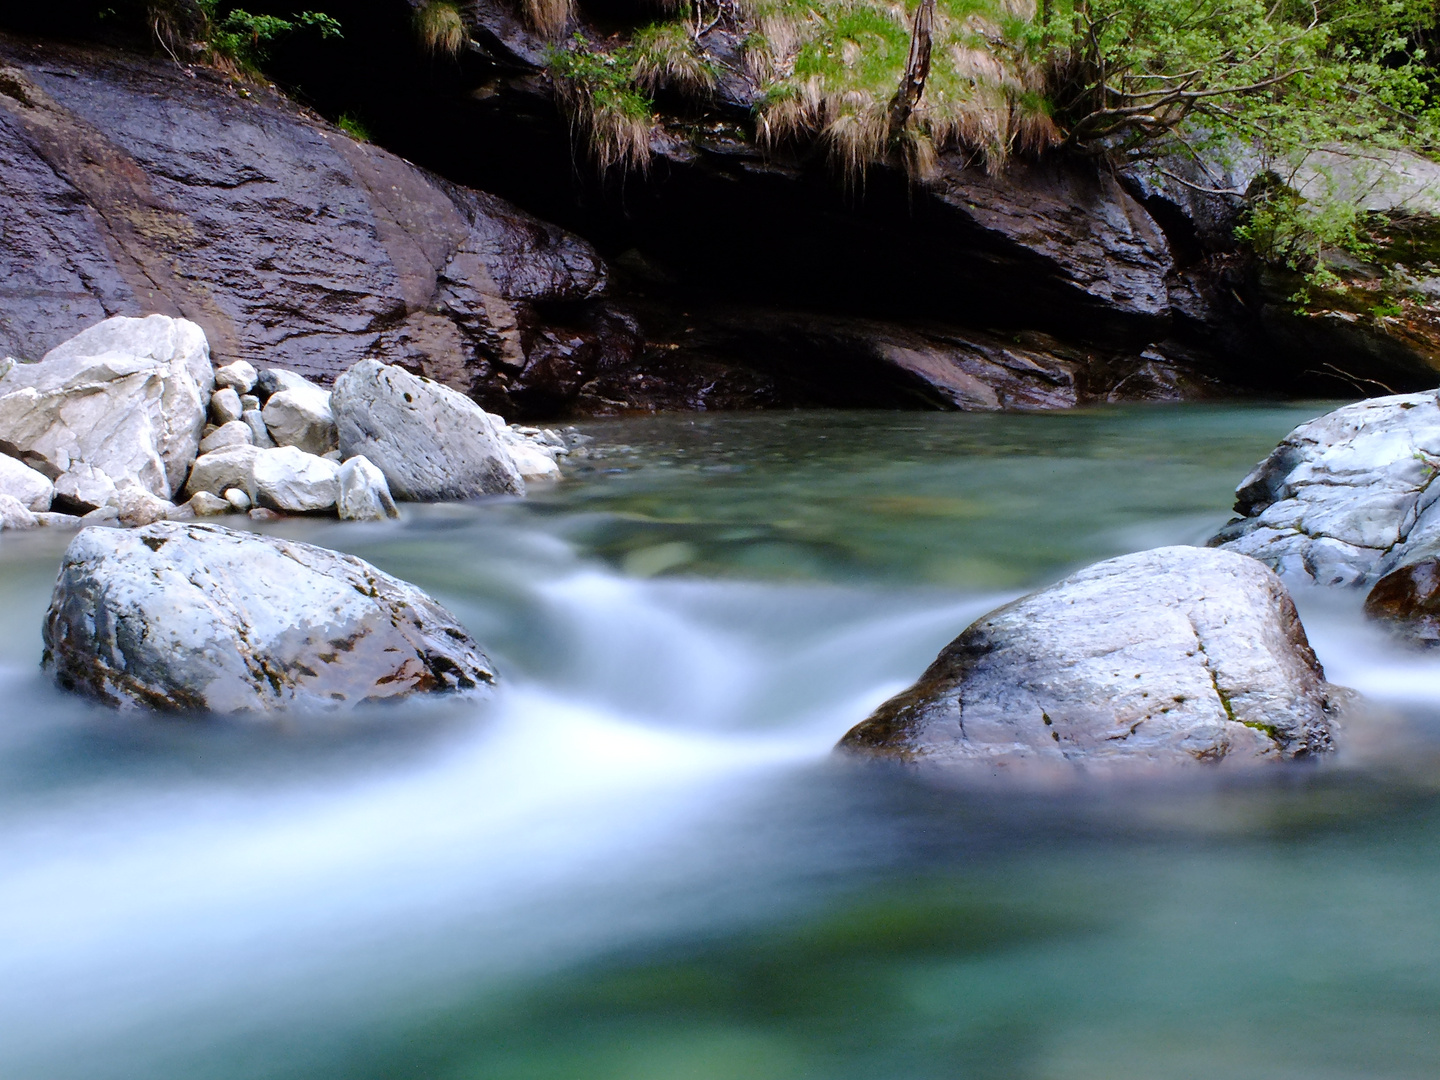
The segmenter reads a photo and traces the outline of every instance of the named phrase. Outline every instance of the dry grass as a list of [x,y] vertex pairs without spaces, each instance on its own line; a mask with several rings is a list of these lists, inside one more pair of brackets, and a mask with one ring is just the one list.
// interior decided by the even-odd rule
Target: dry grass
[[544,37],[555,39],[562,34],[572,17],[572,0],[524,0],[523,7],[525,17],[534,29]]
[[632,76],[635,83],[651,93],[666,89],[697,99],[709,98],[717,85],[717,73],[714,65],[703,53],[684,22],[653,25],[642,30],[634,38],[635,59]]
[[433,54],[458,55],[464,47],[468,37],[459,11],[454,5],[443,0],[430,0],[414,14],[415,31],[422,47]]

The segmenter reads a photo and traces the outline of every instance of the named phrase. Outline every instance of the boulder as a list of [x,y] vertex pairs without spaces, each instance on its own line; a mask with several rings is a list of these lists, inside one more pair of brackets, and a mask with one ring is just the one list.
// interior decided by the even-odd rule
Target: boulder
[[248,512],[252,507],[252,501],[247,492],[238,488],[228,488],[223,493],[224,500],[237,512]]
[[260,449],[254,446],[239,445],[219,450],[203,455],[196,459],[185,489],[190,496],[203,490],[219,496],[226,488],[237,487],[248,490],[251,486],[253,468]]
[[215,516],[231,512],[234,508],[229,501],[221,496],[204,490],[195,493],[185,505],[189,506],[193,514],[200,517]]
[[848,750],[915,762],[1004,766],[1021,762],[1123,765],[1274,761],[1324,754],[1332,747],[1331,722],[1344,694],[1326,683],[1288,594],[1276,574],[1252,559],[1226,551],[1172,546],[1111,559],[985,615],[947,646],[915,685],[887,702],[845,736],[840,745]]
[[124,483],[117,488],[115,506],[121,524],[132,527],[147,525],[160,520],[166,520],[176,510],[176,506],[168,500],[162,499],[131,483]]
[[1404,562],[1421,538],[1440,536],[1440,512],[1429,513],[1440,492],[1432,482],[1440,465],[1440,402],[1436,391],[1368,399],[1344,407],[1297,427],[1236,488],[1235,517],[1209,543],[1257,558],[1291,581],[1327,585],[1368,585]]
[[81,520],[79,516],[52,511],[34,513],[38,524],[42,527],[57,529],[72,529],[81,527]]
[[201,454],[207,454],[227,447],[253,445],[254,438],[251,426],[242,420],[235,420],[222,425],[201,440],[199,448]]
[[399,513],[391,495],[383,473],[364,456],[356,456],[341,464],[337,475],[338,487],[337,509],[339,518],[353,520],[381,520],[398,517]]
[[336,447],[336,430],[331,408],[331,394],[317,387],[303,386],[278,391],[270,396],[262,411],[264,422],[271,438],[278,446],[294,446],[310,454],[321,455]]
[[216,425],[221,426],[239,419],[244,411],[239,394],[232,388],[227,387],[219,390],[211,396],[210,407],[210,415]]
[[260,399],[267,399],[277,393],[294,389],[323,390],[318,385],[297,372],[276,368],[268,368],[259,372],[254,389]]
[[211,372],[204,335],[196,325],[184,320],[154,314],[145,319],[111,318],[57,347],[35,364],[14,364],[0,379],[0,447],[57,478],[77,464],[86,464],[118,484],[127,479],[166,500],[181,487],[199,445],[211,384]]
[[335,463],[292,446],[284,446],[259,451],[254,459],[249,490],[251,501],[259,506],[291,513],[317,512],[334,509],[338,495],[338,467]]
[[356,558],[317,547],[203,524],[166,522],[134,530],[84,529],[67,548],[45,620],[43,665],[60,686],[118,707],[172,711],[265,712],[296,707],[346,711],[360,704],[430,691],[486,695],[496,678],[488,660],[453,616],[420,590]]
[[37,527],[39,523],[35,514],[18,499],[11,495],[0,493],[0,529],[12,530],[29,529]]
[[258,374],[254,366],[243,360],[238,360],[215,370],[215,384],[217,388],[234,390],[238,395],[249,395],[256,385]]
[[106,506],[118,507],[119,490],[114,480],[104,472],[94,466],[77,462],[70,469],[59,476],[55,485],[55,494],[66,506],[86,513]]
[[1379,579],[1367,595],[1364,607],[1366,615],[1372,619],[1386,623],[1400,635],[1416,643],[1432,647],[1440,643],[1440,559],[1432,555],[1396,568]]
[[16,499],[31,511],[48,511],[53,500],[54,486],[48,477],[12,457],[0,455],[0,494],[8,495]]
[[371,359],[360,362],[337,379],[331,399],[343,458],[363,455],[382,470],[393,495],[401,499],[417,501],[448,501],[500,494],[523,495],[525,484],[498,433],[494,419],[466,396],[430,380]]

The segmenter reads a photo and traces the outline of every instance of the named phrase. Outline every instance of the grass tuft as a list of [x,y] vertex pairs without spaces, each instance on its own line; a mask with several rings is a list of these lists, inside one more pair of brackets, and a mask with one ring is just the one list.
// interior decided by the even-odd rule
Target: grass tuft
[[422,48],[433,54],[458,55],[467,42],[467,35],[460,12],[455,5],[444,0],[430,0],[415,12],[414,21],[415,31]]
[[543,36],[549,38],[557,38],[562,34],[572,17],[572,0],[523,0],[523,10],[526,18],[535,30]]
[[548,66],[561,102],[570,117],[577,140],[585,142],[592,160],[602,172],[615,167],[647,172],[650,162],[650,139],[655,126],[653,101],[636,82],[636,50],[628,46],[609,52],[594,50],[583,36],[577,33],[570,48],[551,50]]
[[698,46],[687,25],[683,22],[653,24],[637,32],[633,42],[634,54],[633,80],[638,86],[653,94],[663,88],[695,99],[706,99],[713,93],[718,81],[717,68]]

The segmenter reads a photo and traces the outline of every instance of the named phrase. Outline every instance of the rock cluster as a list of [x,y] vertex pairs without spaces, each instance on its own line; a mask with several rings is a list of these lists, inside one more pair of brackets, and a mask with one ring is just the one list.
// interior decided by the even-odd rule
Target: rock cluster
[[1122,765],[1279,761],[1326,753],[1332,746],[1331,721],[1344,694],[1326,683],[1288,594],[1276,574],[1244,555],[1172,546],[1100,562],[1056,584],[981,617],[945,649],[914,686],[892,699],[843,738],[842,749],[942,766],[975,763],[993,768],[1028,763]]
[[524,481],[559,476],[557,458],[571,449],[556,432],[513,428],[449,387],[369,359],[342,376],[335,395],[291,370],[257,368],[242,359],[212,371],[206,337],[195,323],[158,314],[143,319],[115,317],[90,328],[32,364],[6,358],[0,373],[0,528],[89,523],[137,525],[230,513],[337,513],[341,518],[372,520],[398,516],[394,499],[437,500],[524,493]]
[[489,660],[452,615],[421,591],[357,558],[313,546],[200,523],[161,522],[133,530],[84,528],[67,548],[45,621],[43,665],[61,686],[117,707],[160,710],[264,713],[284,708],[342,709],[428,691],[486,696],[496,679]]

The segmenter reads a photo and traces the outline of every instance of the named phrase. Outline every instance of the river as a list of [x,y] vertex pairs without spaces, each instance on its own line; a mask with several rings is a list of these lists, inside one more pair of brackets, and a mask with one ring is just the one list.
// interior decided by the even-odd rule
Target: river
[[412,509],[396,524],[284,521],[266,530],[355,553],[431,592],[459,616],[497,663],[504,688],[487,706],[409,702],[344,722],[324,717],[265,723],[124,718],[60,694],[39,673],[39,627],[66,536],[5,533],[0,548],[0,1078],[19,1080],[307,1078],[465,1080],[1198,1080],[1433,1080],[1440,1050],[1440,659],[1401,651],[1360,619],[1358,596],[1301,593],[1296,600],[1328,675],[1379,702],[1387,718],[1335,763],[1250,777],[1197,774],[1179,783],[1046,790],[941,782],[832,756],[832,745],[981,612],[1097,559],[1164,543],[1198,543],[1226,519],[1234,485],[1291,427],[1329,407],[1322,404],[1120,407],[1038,415],[797,413],[633,419],[582,424],[597,452],[524,500]]

